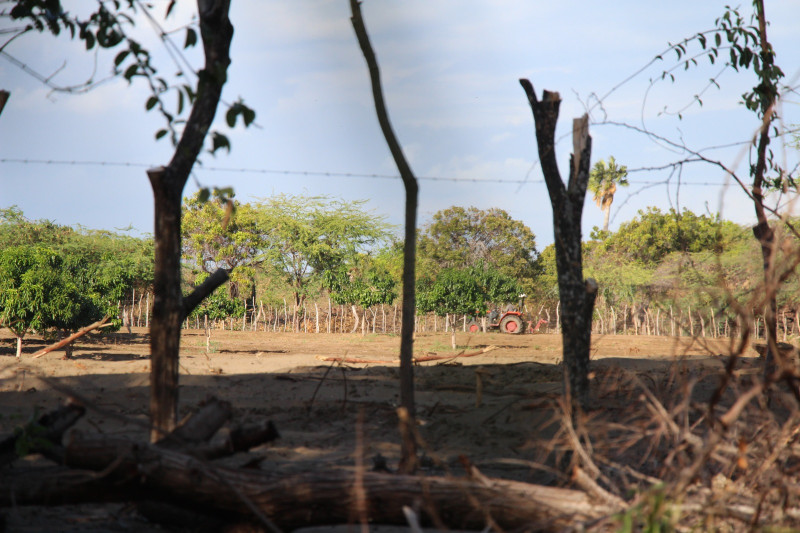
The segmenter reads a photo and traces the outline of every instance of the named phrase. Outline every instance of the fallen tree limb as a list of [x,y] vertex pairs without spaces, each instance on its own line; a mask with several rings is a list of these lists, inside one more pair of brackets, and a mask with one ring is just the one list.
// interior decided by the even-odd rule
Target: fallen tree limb
[[[398,359],[387,360],[367,359],[347,357],[323,356],[316,356],[316,359],[321,361],[357,364],[399,364],[400,360]],[[487,346],[481,350],[473,352],[467,353],[462,352],[454,355],[439,356],[439,355],[417,357],[413,358],[413,363],[426,362],[444,360],[450,360],[460,358],[472,357],[484,354],[496,349],[496,346]]]
[[107,323],[110,317],[106,316],[103,319],[81,329],[69,336],[56,343],[49,346],[39,351],[32,355],[32,358],[39,358],[48,353],[63,347],[73,342],[77,339],[91,331],[99,328],[112,326]]
[[[106,471],[113,466],[107,477],[109,483],[137,486],[147,492],[156,491],[163,500],[185,506],[235,514],[244,517],[252,516],[251,504],[269,517],[281,528],[290,529],[303,525],[348,523],[352,505],[343,495],[352,494],[356,473],[350,470],[324,469],[293,475],[260,470],[221,468],[174,451],[120,439],[83,436],[75,432],[66,447],[65,463],[73,468]],[[402,506],[413,506],[415,501],[425,501],[425,513],[433,512],[450,528],[483,528],[488,516],[504,530],[526,526],[544,530],[560,529],[580,521],[600,518],[619,510],[604,503],[596,503],[585,492],[494,479],[481,483],[462,479],[397,475],[363,472],[361,477],[369,508],[369,520],[376,523],[405,524]]]
[[11,463],[18,458],[20,454],[35,453],[43,453],[59,462],[63,459],[63,450],[60,445],[64,432],[77,422],[85,413],[85,407],[73,402],[67,402],[64,406],[43,415],[35,422],[31,422],[12,435],[0,441],[0,467]]
[[157,443],[161,447],[172,449],[180,449],[187,446],[205,443],[232,417],[232,407],[230,403],[212,397],[201,406],[199,410],[184,420],[170,433]]
[[316,359],[321,361],[357,364],[395,364],[399,363],[399,359],[387,360],[369,359],[346,357],[324,356],[317,355]]

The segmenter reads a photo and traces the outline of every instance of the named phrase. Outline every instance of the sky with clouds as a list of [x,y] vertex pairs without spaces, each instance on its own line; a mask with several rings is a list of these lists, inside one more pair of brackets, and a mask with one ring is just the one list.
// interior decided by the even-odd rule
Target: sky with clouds
[[[541,249],[552,240],[551,210],[536,154],[532,115],[518,78],[529,78],[537,91],[557,91],[562,95],[558,158],[565,169],[571,148],[571,120],[589,111],[594,161],[612,155],[631,170],[657,167],[687,158],[687,154],[614,122],[644,128],[717,159],[747,177],[748,156],[741,146],[713,148],[748,141],[759,123],[738,101],[754,83],[752,72],[737,73],[701,58],[697,68],[675,70],[676,82],[659,81],[663,70],[675,66],[673,52],[652,63],[673,42],[710,28],[724,12],[726,1],[689,2],[492,0],[364,0],[363,13],[380,66],[391,121],[420,184],[419,222],[423,226],[436,211],[455,205],[502,208],[532,228]],[[199,186],[233,186],[240,201],[280,194],[327,195],[368,202],[367,207],[397,226],[402,223],[404,190],[397,173],[375,117],[367,69],[350,24],[348,0],[235,0],[230,11],[235,30],[229,79],[222,97],[229,103],[241,98],[257,112],[256,127],[227,129],[222,108],[215,127],[231,137],[232,152],[204,156],[184,194],[191,195]],[[143,109],[148,95],[145,83],[110,80],[84,95],[55,93],[17,65],[21,63],[63,86],[108,75],[115,53],[85,53],[80,42],[29,33],[4,49],[17,63],[0,55],[0,87],[12,93],[0,119],[0,207],[16,205],[30,218],[111,230],[133,226],[137,232],[152,232],[153,206],[146,168],[168,163],[172,150],[168,140],[155,141],[154,133],[163,126],[160,117]],[[632,185],[619,191],[612,208],[612,229],[648,205],[714,213],[744,225],[754,219],[748,199],[717,167],[691,163],[680,170],[639,170],[628,175]],[[795,0],[766,1],[770,37],[789,84],[800,84],[800,39],[797,32],[800,8]],[[139,20],[134,35],[150,48],[164,75],[177,70],[146,20]],[[173,17],[163,22],[164,1],[154,1],[155,12],[165,29],[179,28],[191,19],[194,2],[182,1]],[[786,126],[800,125],[800,95],[788,94],[780,112]],[[584,211],[584,236],[602,222],[602,214],[588,197]],[[795,165],[799,151],[773,144],[777,159]],[[199,47],[183,53],[196,68],[203,63]],[[77,164],[21,163],[17,160],[72,162]],[[709,87],[709,79],[718,76],[719,88]],[[66,2],[70,9],[81,9],[81,2]],[[688,105],[700,93],[703,105]],[[181,46],[184,32],[171,36]]]

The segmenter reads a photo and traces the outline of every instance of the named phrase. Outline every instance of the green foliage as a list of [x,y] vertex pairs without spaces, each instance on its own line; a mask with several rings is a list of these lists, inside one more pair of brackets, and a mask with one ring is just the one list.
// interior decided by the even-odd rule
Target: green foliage
[[349,202],[324,196],[312,197],[285,195],[278,195],[260,201],[253,206],[257,226],[264,243],[262,251],[265,266],[290,287],[297,305],[322,287],[325,271],[339,271],[348,261],[386,240],[389,236],[390,227],[383,217],[363,210],[364,201]]
[[704,215],[699,216],[687,210],[677,213],[673,208],[667,213],[662,213],[658,208],[650,207],[645,210],[640,210],[637,218],[620,226],[619,230],[604,241],[599,249],[607,252],[610,251],[629,259],[652,265],[660,261],[668,254],[674,252],[698,252],[706,250],[720,251],[741,235],[741,230],[734,224]]
[[558,280],[557,271],[555,249],[555,244],[549,244],[541,253],[537,261],[537,268],[539,272],[534,290],[527,293],[533,300],[544,302],[553,303],[557,302],[559,298]]
[[[74,331],[107,315],[113,317],[112,324],[118,327],[117,304],[133,288],[146,289],[153,281],[153,245],[149,239],[138,239],[103,231],[76,230],[46,221],[30,221],[17,209],[13,207],[0,211],[0,248],[2,252],[0,275],[3,289],[0,298],[0,320],[22,337],[28,329]],[[10,246],[8,242],[18,242],[17,246]]]
[[58,225],[49,220],[31,221],[25,218],[22,211],[16,206],[0,209],[0,248],[17,245],[45,244],[51,246],[59,246],[66,242],[76,232],[71,228]]
[[608,229],[610,210],[618,186],[628,186],[626,166],[618,166],[613,156],[610,156],[607,164],[602,160],[597,161],[591,171],[587,187],[593,194],[594,201],[601,209],[605,214],[603,230],[607,233]]
[[454,206],[434,214],[432,222],[426,226],[419,238],[418,248],[420,273],[429,276],[442,269],[463,268],[483,262],[507,276],[518,280],[525,291],[532,292],[536,283],[538,254],[533,232],[521,222],[513,219],[503,209],[495,208],[481,210],[474,207],[466,208]]
[[[33,329],[41,331],[52,328],[69,329],[78,321],[85,318],[102,317],[101,311],[93,298],[83,292],[79,279],[75,279],[71,270],[58,253],[43,246],[16,246],[3,249],[0,253],[0,323],[7,327],[19,338],[24,337],[28,330]],[[81,325],[87,325],[91,319]]]
[[433,312],[441,316],[448,314],[463,314],[477,316],[486,314],[488,304],[516,301],[520,294],[520,286],[515,280],[494,269],[480,266],[461,269],[457,268],[450,268],[442,270],[433,277],[420,277],[417,283],[417,308],[423,312]]
[[[758,12],[764,8],[763,2],[755,1],[748,21],[737,8],[726,6],[724,14],[715,20],[715,29],[695,35],[669,47],[677,55],[677,65],[661,74],[661,79],[668,77],[674,82],[673,70],[680,66],[685,70],[699,65],[696,58],[705,56],[713,66],[726,49],[728,56],[724,64],[725,68],[710,80],[710,84],[719,87],[718,79],[726,69],[731,69],[737,72],[751,70],[756,75],[757,83],[752,89],[742,95],[742,102],[746,108],[756,113],[760,123],[764,118],[769,125],[779,118],[772,105],[779,100],[781,89],[791,91],[790,87],[782,88],[780,84],[785,77],[781,68],[775,64],[775,51],[768,42],[763,42],[759,31]],[[779,189],[786,187],[795,187],[795,181],[792,177],[793,172],[779,167],[771,150],[767,150],[762,154],[751,159],[750,174],[756,180],[763,179],[770,188]],[[689,47],[694,42],[701,48],[698,53],[690,52]],[[764,176],[765,169],[776,171],[772,177]],[[702,101],[698,93],[693,99],[702,107]],[[763,167],[758,171],[760,155],[764,156]],[[713,35],[713,43],[708,40]],[[778,136],[777,128],[773,136]]]
[[45,437],[49,430],[38,423],[39,414],[38,409],[34,409],[32,416],[24,426],[19,426],[15,428],[13,434],[15,438],[15,452],[18,457],[24,457],[36,451],[51,449],[54,443]]
[[216,188],[213,200],[209,200],[210,191],[199,191],[191,198],[184,200],[182,219],[182,257],[190,268],[207,273],[223,268],[230,272],[232,284],[231,295],[244,294],[253,289],[256,264],[261,260],[265,243],[257,222],[256,214],[251,204],[241,204],[231,198],[232,191]]
[[[199,306],[194,309],[190,316],[193,317],[197,316],[200,317],[208,316],[209,319],[216,320],[220,320],[235,316],[240,318],[245,312],[245,305],[242,299],[235,298],[230,296],[227,290],[223,287],[218,287],[212,294],[205,298]],[[200,276],[197,282],[201,282],[204,278]]]
[[[32,31],[49,33],[56,37],[65,32],[71,38],[83,41],[87,51],[97,48],[115,51],[114,62],[114,75],[122,77],[130,83],[138,78],[146,81],[150,93],[144,105],[146,111],[158,111],[167,126],[158,130],[154,136],[158,140],[168,136],[175,147],[181,134],[180,129],[186,121],[187,102],[191,107],[197,96],[197,87],[188,82],[194,77],[180,70],[174,75],[174,79],[161,75],[149,51],[131,37],[136,19],[143,15],[155,22],[155,17],[151,14],[156,4],[131,0],[96,3],[96,10],[81,18],[65,11],[60,0],[13,0],[11,10],[2,14],[16,21],[27,23],[18,35]],[[255,112],[240,99],[229,107],[226,117],[231,129],[235,125],[237,117],[241,115],[245,128],[255,121]],[[230,151],[231,145],[227,136],[217,131],[212,131],[209,152],[213,153],[222,148]],[[187,26],[183,48],[194,47],[198,41],[197,29]],[[90,79],[82,85],[56,89],[75,92],[87,90],[101,82]],[[175,3],[173,0],[166,8],[164,18],[169,16]],[[195,74],[199,77],[211,75],[204,71]],[[161,34],[161,38],[169,39],[168,33]]]
[[652,285],[654,278],[654,269],[638,261],[628,261],[606,254],[596,256],[590,256],[584,264],[584,278],[592,277],[598,282],[598,296],[603,298],[605,302],[611,305],[626,304],[632,304],[639,300],[648,298],[652,292]]
[[366,255],[360,255],[334,269],[325,271],[324,276],[324,285],[330,292],[332,300],[338,304],[354,304],[366,308],[376,305],[385,304],[391,304],[397,297],[396,287],[397,281],[385,264]]

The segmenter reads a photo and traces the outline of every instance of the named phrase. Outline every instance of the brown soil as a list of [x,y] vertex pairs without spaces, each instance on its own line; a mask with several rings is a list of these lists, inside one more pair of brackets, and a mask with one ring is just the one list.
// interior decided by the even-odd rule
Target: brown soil
[[[272,419],[282,436],[277,442],[253,450],[263,458],[260,468],[308,469],[311,462],[325,467],[353,465],[357,430],[364,435],[367,466],[380,453],[391,469],[397,466],[400,439],[397,425],[399,337],[384,335],[311,334],[213,331],[208,355],[203,331],[187,330],[182,337],[180,411],[184,416],[210,395],[232,402],[237,422]],[[549,440],[556,432],[562,373],[560,336],[547,334],[508,335],[458,333],[459,350],[471,353],[492,345],[494,349],[482,355],[419,364],[415,369],[417,410],[425,451],[424,468],[434,473],[462,475],[459,456],[469,457],[486,475],[549,484],[559,479],[534,466],[546,460],[538,443]],[[79,339],[72,360],[62,360],[63,350],[33,360],[29,355],[45,345],[43,339],[26,339],[22,361],[16,362],[10,334],[0,329],[0,435],[8,434],[38,411],[51,410],[69,395],[79,396],[91,409],[75,430],[127,436],[146,440],[149,375],[149,340],[145,329]],[[609,411],[630,401],[629,390],[618,384],[644,379],[655,383],[680,374],[713,377],[694,394],[708,396],[730,350],[729,341],[663,337],[594,335],[592,349],[593,394],[599,410]],[[118,514],[113,525],[93,529],[91,514],[72,508],[77,525],[65,521],[62,531],[144,531],[140,518],[129,517],[128,527]],[[415,344],[415,355],[451,355],[449,334],[419,334]],[[11,530],[35,531],[44,526],[22,507],[8,512],[7,525]],[[318,357],[334,356],[386,361],[385,365],[323,362]],[[227,461],[234,465],[249,459],[235,456]],[[358,429],[358,413],[363,413],[364,424]],[[744,367],[754,366],[752,358],[743,360]],[[750,348],[745,356],[757,356]]]

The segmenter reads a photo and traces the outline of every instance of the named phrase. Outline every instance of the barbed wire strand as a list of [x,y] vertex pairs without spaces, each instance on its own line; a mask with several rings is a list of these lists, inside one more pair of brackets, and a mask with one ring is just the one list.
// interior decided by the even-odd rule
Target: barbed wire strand
[[[400,179],[399,175],[387,174],[300,170],[291,170],[252,168],[216,167],[203,166],[196,169],[198,171],[283,175],[314,177],[330,177],[376,179]],[[85,166],[151,168],[158,165],[136,162],[62,160],[29,159],[15,158],[0,158],[0,164],[46,165],[69,166]],[[418,176],[419,180],[473,183],[529,184],[544,184],[544,180],[489,178],[478,178],[431,176]],[[628,168],[629,173],[665,170],[675,166],[675,163],[657,167]],[[724,183],[708,182],[683,182],[682,185],[705,186],[724,186]],[[647,185],[654,185],[663,184],[665,180],[650,181],[637,179],[636,184]],[[679,163],[695,162],[693,159]]]

